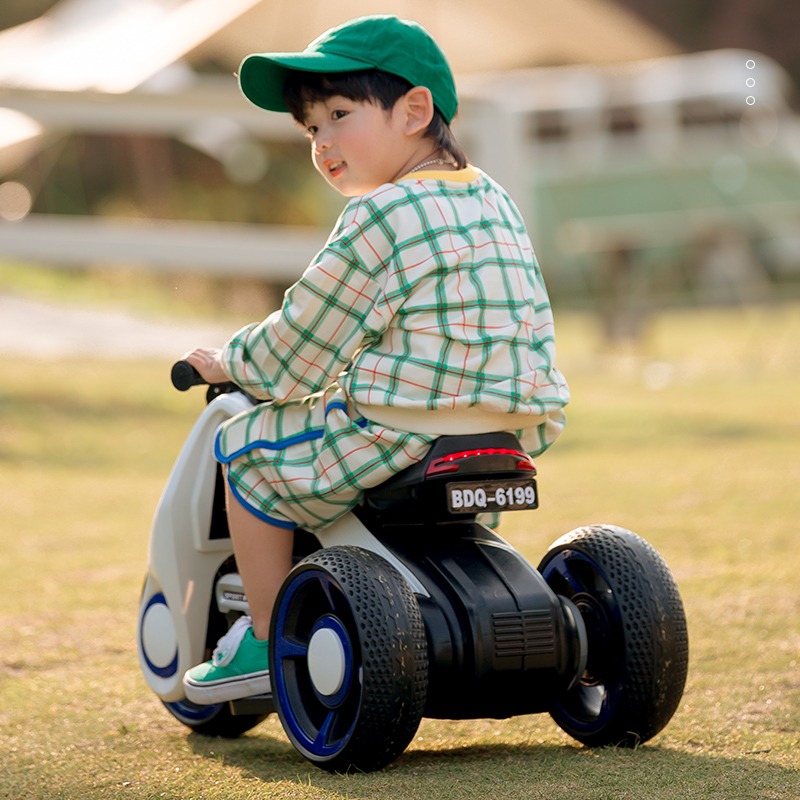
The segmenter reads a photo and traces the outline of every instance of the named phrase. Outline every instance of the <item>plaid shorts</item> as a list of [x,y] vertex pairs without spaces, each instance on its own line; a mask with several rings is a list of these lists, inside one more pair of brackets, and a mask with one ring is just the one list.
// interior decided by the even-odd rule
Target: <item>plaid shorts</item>
[[228,483],[234,496],[257,517],[280,528],[302,527],[312,531],[325,527],[358,504],[364,490],[382,483],[394,474],[422,459],[436,437],[398,431],[377,425],[349,413],[346,397],[340,388],[334,387],[326,392],[285,404],[260,404],[224,422],[218,431],[215,444],[215,457],[228,467]]

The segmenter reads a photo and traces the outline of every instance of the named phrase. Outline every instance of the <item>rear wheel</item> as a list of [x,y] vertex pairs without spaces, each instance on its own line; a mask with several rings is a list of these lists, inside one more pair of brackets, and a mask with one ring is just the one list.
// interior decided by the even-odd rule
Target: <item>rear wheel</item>
[[301,754],[314,764],[329,771],[369,771],[382,768],[401,754],[414,736],[422,716],[427,692],[427,652],[424,628],[416,598],[398,571],[381,557],[358,547],[331,547],[310,555],[291,572],[278,595],[270,637],[270,667],[275,706],[287,735]]
[[684,611],[675,581],[661,556],[645,540],[630,531],[613,526],[591,526],[575,530],[553,543],[538,568],[555,593],[568,598],[576,605],[584,621],[588,640],[588,661],[580,680],[555,703],[550,713],[558,725],[576,739],[589,746],[617,745],[635,746],[651,738],[663,728],[672,717],[682,697],[688,666],[688,641]]

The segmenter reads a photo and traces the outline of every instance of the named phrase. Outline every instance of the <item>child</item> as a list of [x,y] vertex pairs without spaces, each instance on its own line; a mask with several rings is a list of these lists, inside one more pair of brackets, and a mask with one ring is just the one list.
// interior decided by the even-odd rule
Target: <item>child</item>
[[521,216],[502,188],[468,162],[449,129],[458,105],[452,74],[441,50],[421,26],[393,16],[360,17],[325,33],[300,53],[253,54],[243,60],[238,80],[247,99],[266,109],[291,112],[310,138],[313,164],[329,184],[350,200],[326,244],[272,315],[239,331],[221,350],[197,349],[185,357],[210,382],[231,381],[271,403],[258,405],[221,425],[214,452],[226,469],[227,507],[232,543],[251,612],[221,640],[211,661],[189,670],[183,679],[187,697],[196,703],[214,703],[270,691],[266,641],[275,597],[291,565],[293,528],[320,529],[357,505],[363,492],[421,459],[438,435],[513,430],[534,456],[547,448],[561,431],[569,395],[564,379],[554,366],[553,322],[547,294]]

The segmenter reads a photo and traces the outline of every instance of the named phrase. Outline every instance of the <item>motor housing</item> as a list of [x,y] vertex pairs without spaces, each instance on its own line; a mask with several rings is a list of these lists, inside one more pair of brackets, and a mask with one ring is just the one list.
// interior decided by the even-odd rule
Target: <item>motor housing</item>
[[571,602],[554,594],[540,574],[498,535],[474,521],[434,527],[406,525],[383,528],[380,539],[401,560],[410,565],[429,596],[417,595],[428,639],[429,689],[424,716],[449,719],[500,718],[544,711],[580,677],[586,662],[586,635],[582,619]]

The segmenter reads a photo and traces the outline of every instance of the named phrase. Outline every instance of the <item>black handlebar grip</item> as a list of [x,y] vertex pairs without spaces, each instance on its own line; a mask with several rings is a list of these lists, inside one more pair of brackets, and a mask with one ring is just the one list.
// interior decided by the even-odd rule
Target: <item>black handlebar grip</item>
[[174,387],[180,391],[186,391],[193,386],[206,384],[206,382],[200,375],[194,367],[186,361],[181,360],[175,363],[171,370],[171,381]]

